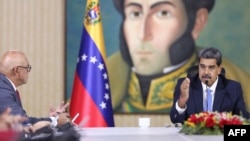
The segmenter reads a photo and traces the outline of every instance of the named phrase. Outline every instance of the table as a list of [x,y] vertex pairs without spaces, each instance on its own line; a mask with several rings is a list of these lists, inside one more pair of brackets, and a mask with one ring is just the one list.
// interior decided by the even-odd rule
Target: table
[[180,128],[176,127],[151,127],[147,128],[133,127],[108,127],[106,128],[100,127],[96,128],[89,128],[77,129],[78,131],[81,135],[81,141],[223,141],[224,139],[223,135],[186,135],[179,133]]

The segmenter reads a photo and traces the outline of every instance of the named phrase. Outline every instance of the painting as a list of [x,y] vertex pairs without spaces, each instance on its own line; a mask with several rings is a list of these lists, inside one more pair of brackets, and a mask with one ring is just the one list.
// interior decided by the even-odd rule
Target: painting
[[[156,114],[161,113],[169,113],[172,105],[174,87],[178,78],[186,76],[186,71],[190,66],[195,65],[194,51],[204,47],[214,47],[220,49],[226,61],[230,62],[233,68],[238,68],[249,75],[250,71],[250,60],[249,58],[250,50],[249,46],[250,42],[250,32],[248,32],[250,25],[250,12],[248,7],[250,0],[242,0],[239,4],[232,0],[222,1],[216,1],[214,6],[208,17],[208,21],[196,41],[195,39],[195,50],[184,48],[172,55],[164,48],[166,40],[165,35],[170,40],[175,40],[169,44],[169,48],[173,46],[176,40],[182,37],[178,34],[171,33],[175,27],[173,26],[167,30],[167,28],[160,28],[159,21],[163,22],[163,18],[169,18],[172,8],[170,3],[177,1],[167,0],[156,0],[152,2],[153,8],[148,10],[153,12],[149,12],[141,7],[151,5],[142,0],[138,5],[134,3],[127,5],[125,11],[121,0],[100,0],[100,9],[102,18],[104,38],[108,61],[107,62],[111,87],[111,92],[113,108],[115,113],[123,113],[127,114],[134,113]],[[66,98],[70,99],[76,65],[76,61],[79,49],[85,11],[86,0],[76,0],[72,1],[68,0],[66,4]],[[183,33],[183,38],[190,38],[189,33],[184,35],[185,31],[191,31],[187,29],[176,28],[176,33]],[[243,88],[247,87],[245,83],[236,77],[230,75],[229,78],[238,80],[242,82]],[[150,60],[144,56],[150,52],[155,54]],[[185,23],[185,18],[178,18],[180,22]],[[159,18],[156,11],[161,11],[160,16],[166,16]],[[192,46],[190,42],[184,42],[183,44]],[[244,93],[250,92],[249,87]],[[160,19],[156,23],[155,17]],[[143,22],[141,17],[146,16]],[[139,48],[147,51],[138,51]],[[161,2],[162,6],[155,6],[160,4]],[[170,14],[166,12],[170,10]]]

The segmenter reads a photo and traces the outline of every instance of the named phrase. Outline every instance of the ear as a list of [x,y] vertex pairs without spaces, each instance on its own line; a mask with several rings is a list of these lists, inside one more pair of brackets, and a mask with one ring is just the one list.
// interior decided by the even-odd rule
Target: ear
[[220,74],[224,75],[222,72],[223,67],[221,66],[219,66],[218,70],[218,74]]
[[209,14],[207,10],[208,9],[202,8],[198,10],[196,14],[196,18],[194,27],[192,33],[192,35],[195,40],[198,39],[199,36],[201,32],[207,23],[208,19],[208,14]]
[[15,76],[18,72],[18,67],[14,67],[11,72],[11,75]]

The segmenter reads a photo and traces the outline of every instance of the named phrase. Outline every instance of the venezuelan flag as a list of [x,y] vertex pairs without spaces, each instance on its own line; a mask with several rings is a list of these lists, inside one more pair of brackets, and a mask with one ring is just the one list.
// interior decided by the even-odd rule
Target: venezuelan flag
[[83,28],[81,41],[80,48],[77,61],[77,65],[74,79],[69,110],[71,118],[77,117],[73,119],[75,123],[81,127],[113,127],[114,125],[113,112],[111,100],[111,94],[110,92],[108,74],[106,64],[106,55],[103,35],[101,14],[99,0],[88,0],[86,4],[86,9],[83,24],[84,24]]

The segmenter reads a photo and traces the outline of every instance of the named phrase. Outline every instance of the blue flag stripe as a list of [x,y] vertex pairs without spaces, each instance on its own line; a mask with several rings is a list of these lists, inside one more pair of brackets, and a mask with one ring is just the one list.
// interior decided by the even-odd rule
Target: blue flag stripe
[[[77,72],[79,76],[81,81],[85,87],[95,103],[99,110],[101,112],[109,126],[114,126],[113,119],[114,118],[109,116],[113,114],[111,101],[108,75],[106,67],[106,65],[101,54],[96,45],[89,35],[85,28],[83,28],[82,37],[80,48],[78,61],[77,68]],[[96,95],[99,94],[99,96]],[[101,108],[104,107],[106,108]]]

